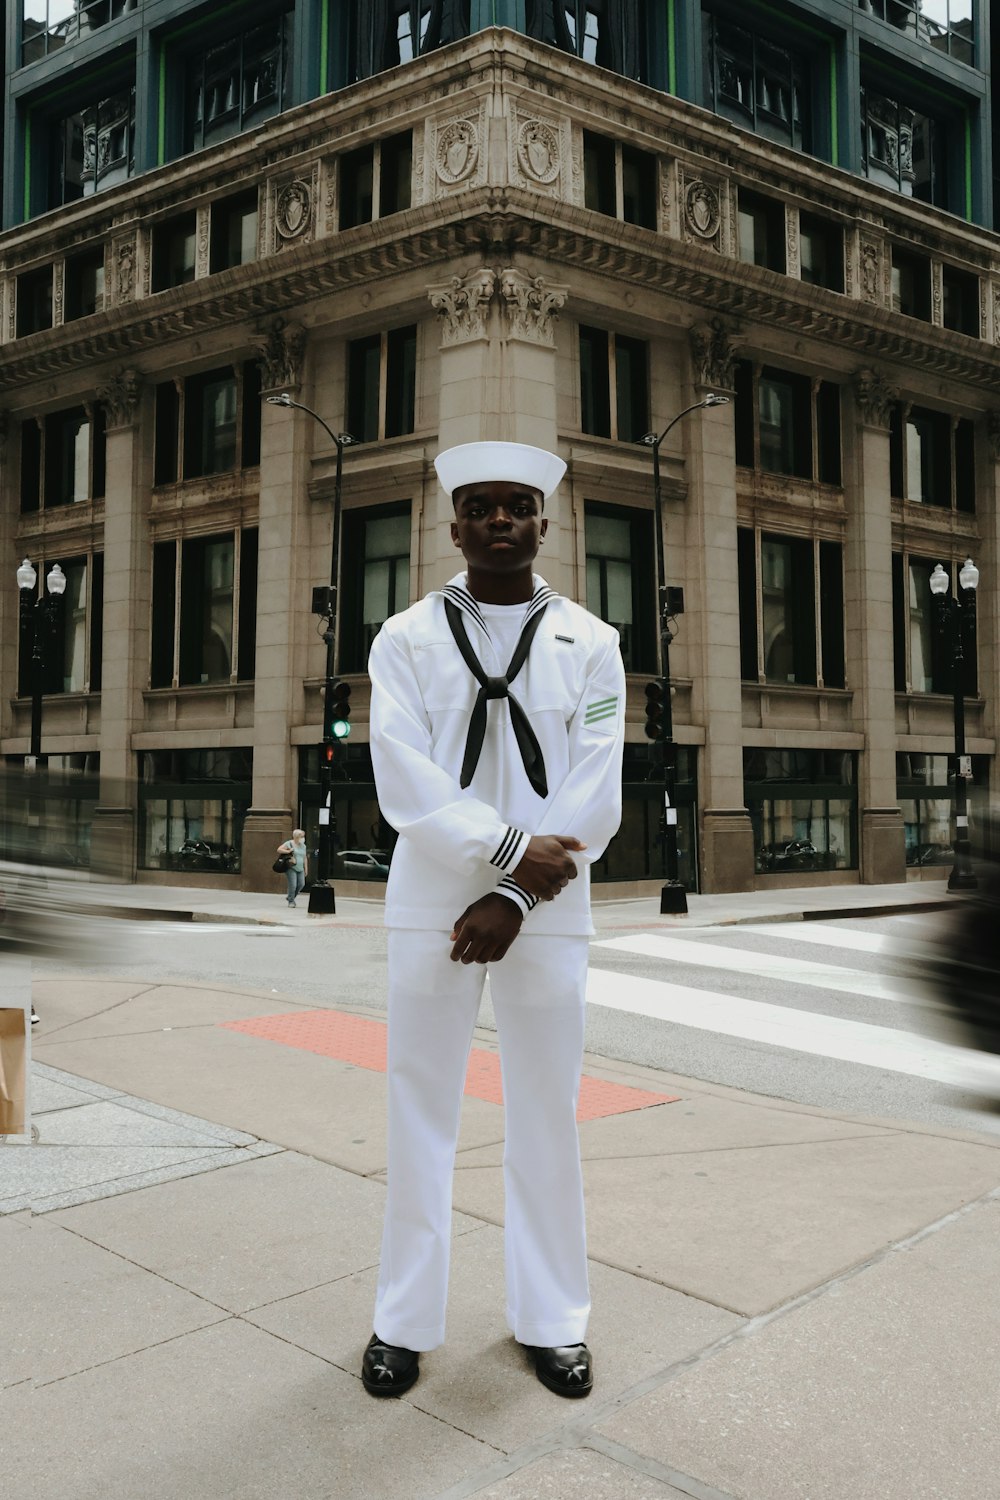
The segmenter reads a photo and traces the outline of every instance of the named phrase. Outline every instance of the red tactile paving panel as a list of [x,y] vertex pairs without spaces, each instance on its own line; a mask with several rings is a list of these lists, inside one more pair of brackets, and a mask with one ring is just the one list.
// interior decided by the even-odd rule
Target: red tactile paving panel
[[[345,1062],[368,1070],[384,1072],[386,1067],[386,1023],[330,1010],[316,1010],[221,1023],[224,1028]],[[586,1076],[582,1077],[577,1119],[582,1122],[675,1101],[677,1097]],[[465,1085],[465,1095],[498,1105],[503,1103],[499,1056],[484,1049],[472,1048]]]

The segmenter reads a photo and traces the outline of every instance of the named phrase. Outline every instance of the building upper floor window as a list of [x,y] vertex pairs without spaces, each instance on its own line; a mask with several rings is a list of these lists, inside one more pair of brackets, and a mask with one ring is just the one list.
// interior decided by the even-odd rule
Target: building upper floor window
[[580,325],[579,332],[581,427],[583,432],[627,442],[638,441],[650,428],[648,346],[645,341],[601,329]]
[[799,241],[800,249],[800,280],[842,294],[844,287],[844,249],[843,232],[838,224],[803,213],[800,217]]
[[255,466],[260,462],[260,377],[258,364],[251,360],[237,366],[227,366],[157,385],[155,397],[154,484],[159,485]]
[[[784,684],[791,683],[843,688],[845,679],[843,556],[838,542],[771,534],[751,528],[738,528],[739,599],[741,639],[741,675],[745,681]],[[817,640],[817,599],[819,603],[819,635]]]
[[180,686],[254,679],[258,540],[257,528],[245,528],[235,532],[157,542],[153,548],[150,687]]
[[867,179],[901,193],[944,208],[950,206],[946,177],[947,130],[943,122],[910,106],[907,102],[865,85],[861,91],[862,166]]
[[152,231],[151,291],[155,293],[193,281],[196,268],[196,214],[191,212],[156,225]]
[[942,268],[943,324],[947,328],[977,339],[980,335],[980,285],[978,277],[946,265]]
[[731,23],[707,10],[703,11],[705,78],[705,102],[713,111],[762,136],[809,152],[813,148],[809,104],[809,59],[802,53],[777,44],[754,31]]
[[210,274],[256,260],[258,256],[258,193],[255,188],[245,192],[213,201],[210,210]]
[[969,64],[973,64],[975,59],[974,0],[857,0],[861,9],[873,14],[914,38]]
[[336,50],[332,71],[331,86],[339,87],[411,61],[415,58],[470,34],[470,0],[388,0],[375,6],[366,0],[342,0],[336,7],[342,27],[343,45]]
[[365,671],[372,642],[386,620],[410,605],[411,507],[407,502],[400,505],[385,505],[345,511],[343,522],[341,635],[339,670],[350,672]]
[[64,321],[69,322],[103,311],[105,272],[103,247],[66,257],[64,275]]
[[293,18],[290,6],[270,7],[260,20],[235,29],[195,52],[177,52],[173,60],[183,79],[183,118],[181,122],[179,150],[186,154],[254,128],[291,105],[291,81]]
[[99,402],[90,407],[76,407],[49,414],[41,419],[29,419],[21,423],[20,466],[20,511],[24,514],[103,497],[105,489],[105,424],[103,407]]
[[831,382],[814,381],[809,377],[743,361],[737,363],[735,385],[736,459],[739,466],[836,485],[841,484],[841,424],[839,388]]
[[412,132],[407,131],[343,154],[339,160],[339,228],[343,230],[407,209],[411,204]]
[[641,81],[647,80],[648,56],[648,21],[646,0],[528,0],[525,10],[527,34],[599,66]]
[[587,608],[619,631],[624,666],[628,672],[655,672],[657,663],[656,642],[656,599],[653,566],[654,548],[653,519],[651,513],[626,507],[587,502],[585,508],[585,531]]
[[21,0],[21,61],[25,65],[82,37],[137,8],[139,0]]
[[114,93],[92,87],[71,110],[49,117],[46,127],[39,132],[40,144],[45,153],[45,170],[47,201],[43,204],[31,203],[31,212],[37,212],[81,199],[126,181],[134,174],[135,90],[130,82]]
[[20,338],[53,327],[53,266],[49,265],[18,276],[16,282],[16,336]]
[[890,426],[890,487],[892,496],[919,503],[969,512],[975,511],[974,423],[968,419],[957,419],[946,413],[925,408],[898,405],[892,410]]
[[401,436],[414,431],[415,415],[416,327],[411,325],[351,341],[348,345],[348,365],[347,418],[349,431],[356,441],[365,442]]
[[[952,576],[952,588],[957,589],[957,571],[961,563],[954,565],[942,558],[928,559],[906,553],[892,553],[895,690],[899,692],[922,693],[951,693],[953,689],[951,655],[938,621],[936,604],[930,588],[930,574],[939,561]],[[976,697],[978,673],[975,636],[963,642],[963,694]]]
[[931,306],[931,267],[929,259],[925,256],[905,251],[894,245],[892,249],[891,286],[893,310],[904,315],[930,322],[932,317]]
[[746,263],[762,266],[781,273],[786,272],[786,240],[785,211],[783,203],[740,189],[738,197],[739,258]]
[[585,130],[583,134],[584,182],[585,206],[600,213],[651,229],[657,229],[657,160],[652,154]]
[[[97,692],[101,690],[103,617],[103,553],[48,560],[38,568],[39,579],[45,577],[53,561],[58,561],[66,577],[66,588],[58,607],[55,629],[46,649],[43,691],[48,694]],[[31,641],[21,638],[18,662],[18,696],[28,696],[32,690]]]

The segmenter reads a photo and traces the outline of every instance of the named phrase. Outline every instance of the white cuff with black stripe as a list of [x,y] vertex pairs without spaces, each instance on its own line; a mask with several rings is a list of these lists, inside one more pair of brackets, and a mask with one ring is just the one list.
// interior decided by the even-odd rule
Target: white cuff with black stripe
[[490,863],[499,869],[506,871],[515,868],[522,858],[531,835],[512,827],[508,827],[500,844],[494,855],[490,859]]
[[539,898],[531,895],[517,884],[511,876],[506,876],[496,887],[497,892],[507,897],[521,907],[524,915],[529,914],[538,903]]

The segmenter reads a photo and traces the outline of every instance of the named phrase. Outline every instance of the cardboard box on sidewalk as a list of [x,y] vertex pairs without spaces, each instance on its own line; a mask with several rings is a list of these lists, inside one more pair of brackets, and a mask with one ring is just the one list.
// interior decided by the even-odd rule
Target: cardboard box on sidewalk
[[0,1135],[24,1135],[28,1132],[27,1103],[27,1062],[29,1047],[30,1019],[25,1007],[0,1007]]

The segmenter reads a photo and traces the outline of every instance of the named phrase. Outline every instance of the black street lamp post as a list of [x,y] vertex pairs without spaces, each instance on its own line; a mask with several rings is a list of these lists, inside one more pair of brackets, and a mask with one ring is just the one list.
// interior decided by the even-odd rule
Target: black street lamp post
[[46,578],[46,593],[41,597],[35,597],[37,571],[26,557],[16,572],[20,598],[20,629],[25,651],[30,649],[31,657],[30,681],[31,698],[30,748],[25,760],[25,770],[35,770],[41,751],[42,700],[46,662],[46,646],[57,635],[61,614],[61,600],[66,588],[67,579],[59,564],[54,564]]
[[972,868],[967,799],[967,786],[971,776],[971,757],[966,753],[965,734],[964,640],[974,641],[976,620],[976,595],[980,574],[972,559],[968,558],[959,572],[959,594],[957,598],[949,595],[950,580],[947,572],[939,562],[931,573],[929,582],[938,614],[939,627],[950,652],[954,713],[955,758],[954,799],[955,834],[954,841],[954,863],[948,882],[948,890],[969,890],[978,888],[978,880]]
[[654,490],[654,542],[656,561],[659,620],[659,696],[662,702],[658,741],[662,758],[663,802],[660,825],[662,858],[665,883],[661,891],[660,914],[686,914],[688,909],[686,890],[679,878],[676,794],[676,745],[673,738],[669,654],[674,616],[684,611],[682,590],[667,587],[664,548],[664,530],[660,462],[660,447],[667,435],[680,420],[694,410],[729,404],[729,397],[711,393],[674,416],[659,436],[651,431],[638,440],[652,449]]
[[343,449],[355,441],[348,433],[335,434],[319,414],[291,398],[287,392],[264,398],[270,404],[302,410],[315,419],[323,428],[336,447],[330,582],[327,588],[315,591],[320,607],[313,610],[325,621],[323,637],[326,647],[322,744],[320,758],[320,793],[318,865],[320,878],[310,887],[308,909],[311,914],[335,914],[335,891],[331,881],[336,821],[333,803],[334,761],[339,737],[333,730],[336,677],[336,639]]

